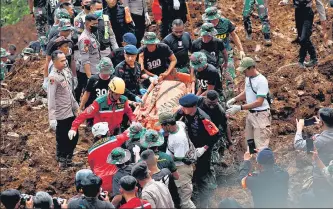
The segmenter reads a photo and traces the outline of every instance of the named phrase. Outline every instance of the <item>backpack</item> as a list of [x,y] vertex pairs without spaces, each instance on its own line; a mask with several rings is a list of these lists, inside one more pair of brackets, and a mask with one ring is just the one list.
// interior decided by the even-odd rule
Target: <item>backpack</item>
[[[265,98],[270,106],[272,105],[270,104],[272,104],[274,99],[272,94],[269,92],[271,91],[269,91],[266,96]],[[252,90],[256,95],[257,93],[253,88],[251,80],[251,78],[249,78],[250,86]]]

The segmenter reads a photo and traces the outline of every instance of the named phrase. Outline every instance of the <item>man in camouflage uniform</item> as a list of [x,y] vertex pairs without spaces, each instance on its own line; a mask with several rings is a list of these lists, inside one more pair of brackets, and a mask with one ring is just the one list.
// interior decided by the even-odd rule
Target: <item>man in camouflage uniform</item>
[[84,28],[85,20],[85,16],[90,13],[90,4],[91,0],[82,0],[81,4],[83,8],[83,9],[74,19],[74,25],[75,29],[79,36],[83,32]]
[[249,40],[253,39],[252,38],[252,24],[250,18],[253,11],[254,4],[255,5],[256,5],[260,21],[261,21],[262,27],[262,31],[264,35],[265,46],[271,46],[272,44],[270,34],[270,26],[268,18],[268,9],[266,4],[266,0],[244,0],[243,17],[244,26],[246,34],[246,38]]
[[5,75],[7,72],[6,61],[7,63],[7,58],[10,54],[3,48],[1,48],[1,56],[0,71],[0,78],[1,82],[3,79],[4,81]]
[[97,74],[98,72],[96,67],[101,59],[100,50],[100,44],[96,37],[93,33],[97,31],[98,27],[98,17],[93,14],[88,14],[85,18],[85,28],[80,37],[78,42],[79,52],[79,64],[80,68],[78,74],[78,80],[79,84],[76,90],[76,97],[77,101],[79,101],[82,91],[86,86],[87,81],[91,76]]
[[205,21],[212,23],[217,31],[217,33],[216,38],[217,38],[223,41],[226,49],[228,53],[228,65],[226,73],[230,74],[226,77],[231,79],[227,81],[228,93],[226,93],[226,98],[233,97],[233,95],[234,85],[233,80],[236,76],[235,71],[233,55],[233,49],[230,43],[230,36],[231,36],[233,40],[239,51],[240,59],[244,58],[245,54],[242,45],[238,36],[235,31],[235,25],[233,25],[229,19],[222,17],[219,13],[218,9],[215,7],[210,7],[205,10],[205,13],[202,18]]
[[50,29],[48,32],[48,41],[46,42],[49,42],[52,38],[58,34],[59,30],[58,31],[60,20],[61,19],[66,19],[70,20],[70,16],[67,10],[65,9],[60,9],[60,8],[55,11],[55,20],[56,20],[54,24]]
[[47,17],[46,4],[46,0],[28,0],[29,5],[30,9],[30,14],[33,14],[34,16],[36,29],[37,29],[38,38],[43,37],[41,36],[46,36],[47,26]]

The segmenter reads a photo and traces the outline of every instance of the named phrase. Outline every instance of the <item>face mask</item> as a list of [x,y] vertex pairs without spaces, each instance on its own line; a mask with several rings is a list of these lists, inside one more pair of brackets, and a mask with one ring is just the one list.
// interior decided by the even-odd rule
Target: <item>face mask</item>
[[93,13],[99,18],[102,17],[103,13],[103,10],[98,10]]
[[98,26],[96,25],[91,25],[90,29],[91,27],[91,31],[92,33],[97,32],[98,28]]
[[89,10],[90,10],[90,5],[84,5],[84,9]]

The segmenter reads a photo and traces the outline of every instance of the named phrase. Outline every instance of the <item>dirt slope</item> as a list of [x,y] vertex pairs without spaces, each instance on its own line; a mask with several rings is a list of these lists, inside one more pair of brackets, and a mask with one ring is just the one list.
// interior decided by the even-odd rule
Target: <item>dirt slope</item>
[[[327,56],[333,52],[323,47],[317,26],[314,30],[313,40],[319,52],[319,59],[324,63],[317,68],[301,70],[294,66],[279,68],[283,66],[297,61],[298,46],[290,44],[290,40],[294,38],[293,8],[289,7],[276,7],[277,1],[270,1],[270,18],[273,36],[273,46],[269,48],[263,46],[259,20],[253,18],[254,32],[253,41],[245,42],[241,13],[242,5],[241,1],[225,0],[221,5],[222,14],[228,17],[238,26],[237,31],[242,41],[246,53],[250,56],[260,58],[258,68],[268,78],[271,91],[276,99],[272,108],[273,120],[273,132],[274,136],[271,141],[271,145],[276,154],[277,162],[290,173],[290,198],[292,204],[296,202],[305,179],[311,175],[311,160],[302,152],[294,151],[292,146],[295,129],[295,118],[303,118],[315,114],[320,107],[332,105],[333,99],[333,56]],[[15,97],[19,91],[24,93],[24,99],[18,98],[12,105],[1,105],[1,181],[0,185],[3,189],[16,188],[28,193],[34,194],[37,190],[45,190],[56,196],[69,197],[75,193],[73,178],[76,170],[72,169],[64,171],[58,171],[55,159],[55,135],[47,130],[48,126],[47,109],[43,104],[44,93],[40,91],[42,82],[42,61],[38,59],[32,62],[22,63],[17,66],[18,71],[10,76],[1,92],[1,100]],[[237,174],[227,177],[223,176],[219,177],[220,186],[214,196],[213,207],[224,197],[234,197],[244,206],[251,206],[251,195],[246,191],[242,190],[236,181]],[[236,116],[231,122],[234,140],[243,140],[246,111]],[[86,161],[86,151],[90,144],[90,136],[82,134],[76,150],[75,160],[81,160]],[[234,151],[231,155],[227,154],[227,162],[233,161],[238,154]],[[237,83],[242,89],[244,84],[244,77],[238,76]],[[10,132],[15,132],[19,136],[6,136]],[[319,129],[313,128],[308,132],[315,132]],[[330,10],[329,19],[332,20],[332,10]],[[4,37],[11,37],[5,33]],[[85,133],[82,129],[80,133]]]

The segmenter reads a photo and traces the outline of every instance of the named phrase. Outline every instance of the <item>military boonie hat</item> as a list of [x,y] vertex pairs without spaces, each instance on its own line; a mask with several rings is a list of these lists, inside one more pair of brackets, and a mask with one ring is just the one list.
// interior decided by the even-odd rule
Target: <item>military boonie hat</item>
[[203,67],[207,64],[207,56],[202,52],[194,52],[190,57],[190,67],[194,69],[195,70],[196,70]]
[[6,57],[10,55],[4,48],[1,48],[1,58],[4,57]]
[[119,164],[123,164],[130,160],[131,158],[131,154],[129,150],[119,147],[114,149],[113,149],[111,153],[108,155],[107,159],[107,163],[116,165]]
[[70,19],[70,15],[66,9],[62,8],[59,8],[55,10],[55,17],[58,19]]
[[254,66],[256,66],[256,62],[251,58],[250,57],[246,57],[242,59],[240,63],[240,66],[235,70],[242,72],[243,72],[248,68]]
[[35,53],[33,49],[31,48],[24,48],[22,51],[23,54],[34,54]]
[[164,137],[159,133],[156,131],[152,129],[148,129],[145,133],[145,134],[142,135],[140,139],[140,144],[143,148],[158,147],[162,145],[163,145],[164,141]]
[[143,127],[141,123],[137,122],[132,122],[132,123],[129,128],[129,138],[132,139],[136,139],[141,138],[141,136],[145,133],[146,129],[146,128]]
[[215,29],[213,24],[211,23],[204,23],[201,27],[200,32],[200,36],[208,35],[211,36],[215,36],[217,34],[217,30]]
[[210,7],[206,9],[204,15],[203,13],[202,18],[204,21],[208,21],[217,19],[221,18],[220,11],[215,7]]
[[156,44],[160,42],[161,41],[157,38],[156,33],[152,32],[146,32],[143,39],[143,44]]
[[103,57],[100,61],[96,67],[96,69],[97,69],[99,73],[104,74],[112,74],[116,71],[115,70],[112,63],[111,59],[108,57]]
[[73,28],[69,19],[60,19],[59,26],[59,30],[62,31],[72,30],[75,28]]

